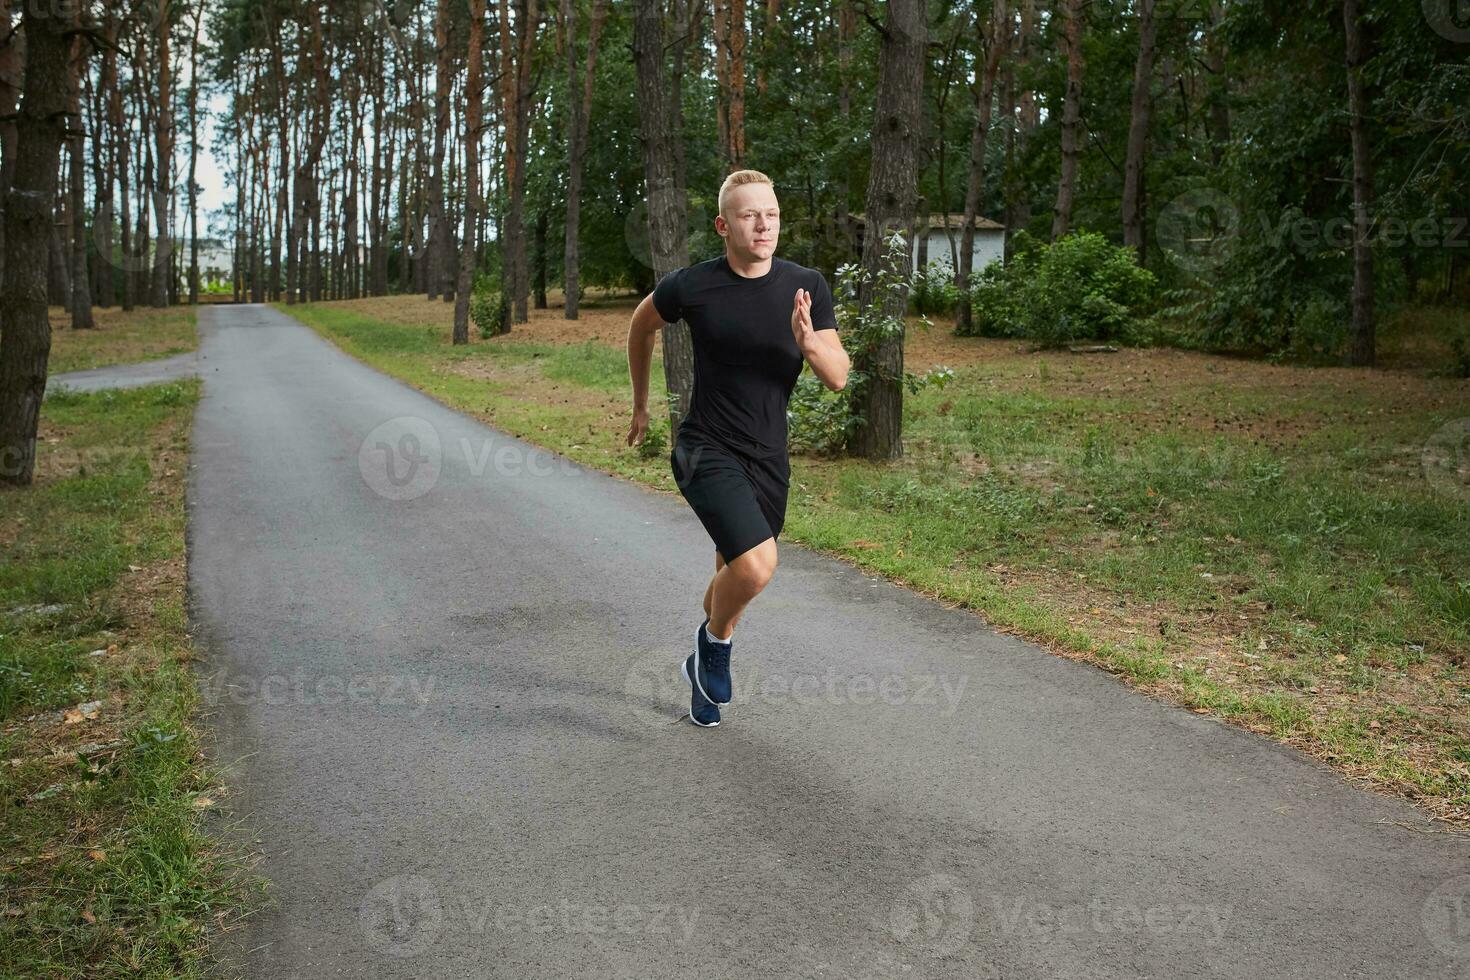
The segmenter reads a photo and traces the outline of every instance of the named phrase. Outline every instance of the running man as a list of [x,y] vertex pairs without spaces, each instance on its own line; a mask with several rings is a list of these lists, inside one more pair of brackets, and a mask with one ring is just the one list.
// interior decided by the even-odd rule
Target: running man
[[851,362],[838,337],[832,294],[822,273],[775,256],[780,224],[779,206],[771,179],[756,170],[730,173],[720,188],[715,229],[725,241],[724,255],[667,273],[633,313],[628,345],[634,411],[626,444],[639,444],[647,432],[650,365],[656,335],[666,322],[688,321],[694,353],[694,382],[690,409],[676,435],[669,460],[677,485],[715,544],[715,572],[703,599],[705,618],[680,669],[691,688],[690,720],[705,728],[720,724],[720,706],[730,704],[733,688],[729,665],[734,628],[746,606],[769,583],[777,564],[776,539],[784,523],[788,491],[787,406],[804,361],[831,391],[845,387]]

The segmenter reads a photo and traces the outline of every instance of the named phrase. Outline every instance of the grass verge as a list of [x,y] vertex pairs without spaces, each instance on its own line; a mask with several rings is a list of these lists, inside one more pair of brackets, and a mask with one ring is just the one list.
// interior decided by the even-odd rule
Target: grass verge
[[191,719],[198,698],[185,605],[185,485],[190,427],[199,381],[114,392],[56,394],[44,404],[36,482],[29,488],[0,492],[0,846],[0,975],[33,977],[200,977],[208,975],[210,931],[225,928],[252,902],[257,888],[240,858],[222,849],[202,825],[221,790],[203,761]]
[[197,349],[196,314],[192,308],[180,306],[161,309],[138,308],[126,313],[117,308],[94,310],[95,329],[88,331],[78,331],[71,328],[69,315],[60,307],[51,308],[52,344],[48,368],[51,375],[68,372],[159,359]]

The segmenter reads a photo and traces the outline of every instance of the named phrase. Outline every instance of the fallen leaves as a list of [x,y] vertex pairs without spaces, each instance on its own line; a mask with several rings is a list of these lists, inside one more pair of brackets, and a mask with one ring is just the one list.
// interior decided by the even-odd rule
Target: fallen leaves
[[79,704],[62,712],[62,722],[67,725],[79,724],[84,721],[96,720],[102,706],[102,701],[92,701]]

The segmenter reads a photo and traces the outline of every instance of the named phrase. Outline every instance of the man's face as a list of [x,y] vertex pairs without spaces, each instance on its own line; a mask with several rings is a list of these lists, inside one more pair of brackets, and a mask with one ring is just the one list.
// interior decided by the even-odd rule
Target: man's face
[[772,257],[778,244],[780,220],[779,206],[772,186],[765,183],[753,183],[737,186],[727,195],[725,211],[718,217],[725,229],[717,228],[726,239],[729,250],[741,258],[752,261],[759,261]]

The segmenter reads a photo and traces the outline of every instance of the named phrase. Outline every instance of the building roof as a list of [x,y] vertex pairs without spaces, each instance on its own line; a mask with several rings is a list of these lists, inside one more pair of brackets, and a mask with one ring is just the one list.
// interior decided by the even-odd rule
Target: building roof
[[[929,229],[944,229],[947,223],[949,228],[956,230],[962,230],[964,225],[964,218],[963,213],[951,213],[947,215],[935,211],[927,216]],[[987,230],[1004,231],[1003,225],[990,219],[977,215],[973,226],[978,230]],[[851,217],[857,225],[865,224],[864,212],[852,212]]]

